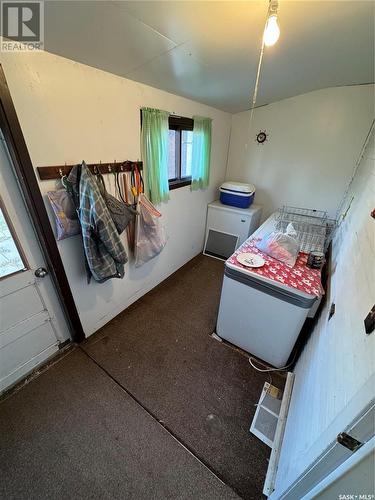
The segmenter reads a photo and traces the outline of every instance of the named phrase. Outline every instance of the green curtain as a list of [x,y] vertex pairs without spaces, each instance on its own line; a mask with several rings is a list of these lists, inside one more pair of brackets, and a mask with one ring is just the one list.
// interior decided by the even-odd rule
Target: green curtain
[[169,199],[168,166],[168,154],[169,156],[168,143],[169,125],[168,123],[169,113],[161,110],[149,108],[142,108],[141,152],[142,158],[146,173],[146,186],[150,200],[155,204],[158,204]]
[[212,119],[198,116],[193,116],[194,123],[193,132],[192,161],[192,177],[191,190],[204,189],[208,187],[209,183],[211,144],[211,127]]

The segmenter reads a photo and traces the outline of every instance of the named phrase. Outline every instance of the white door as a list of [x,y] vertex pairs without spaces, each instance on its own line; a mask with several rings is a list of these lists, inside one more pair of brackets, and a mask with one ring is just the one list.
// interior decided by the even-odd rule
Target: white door
[[[343,432],[338,439],[328,445],[325,451],[317,459],[285,492],[281,493],[274,491],[269,498],[273,500],[293,500],[298,499],[307,500],[311,500],[315,498],[320,498],[320,494],[324,491],[340,477],[351,469],[368,456],[367,451],[373,454],[373,445],[375,433],[375,402],[372,397],[374,384],[374,376],[366,383],[371,392],[370,400],[366,406],[350,424],[345,428],[343,428]],[[359,500],[362,495],[363,500],[370,500],[374,498],[373,492],[368,497],[364,482],[363,489],[357,491],[357,498],[354,494],[352,498]],[[366,468],[371,461],[370,458],[364,465],[366,472]],[[343,498],[348,491],[341,491]],[[353,456],[359,453],[358,460]],[[335,495],[330,498],[338,498]],[[365,450],[366,454],[362,455]]]
[[301,500],[309,500],[313,499],[326,500],[339,499],[370,500],[374,500],[375,486],[374,476],[375,466],[375,436],[359,448],[356,452],[340,465],[309,492],[310,493]]
[[0,393],[31,371],[38,365],[58,351],[59,345],[70,337],[68,327],[57,295],[48,271],[30,218],[22,197],[2,133],[0,139]]

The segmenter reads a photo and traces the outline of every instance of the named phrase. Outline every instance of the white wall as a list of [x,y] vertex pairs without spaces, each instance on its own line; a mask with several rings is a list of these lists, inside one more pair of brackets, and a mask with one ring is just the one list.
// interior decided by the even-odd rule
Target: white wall
[[[202,250],[207,203],[217,198],[217,187],[224,180],[231,120],[231,115],[207,106],[47,53],[25,54],[1,54],[4,70],[34,166],[69,164],[79,163],[82,159],[89,163],[140,158],[140,107],[149,106],[167,110],[183,116],[201,115],[213,118],[212,153],[210,187],[205,191],[191,193],[189,187],[172,190],[170,202],[160,205],[169,238],[167,246],[159,256],[137,270],[131,264],[126,266],[126,277],[122,280],[112,279],[104,284],[86,284],[80,236],[61,241],[58,245],[82,322],[85,333],[90,335],[121,311],[172,273]],[[39,182],[42,193],[55,188],[54,181]]]
[[[275,498],[291,484],[324,450],[362,410],[374,395],[375,379],[375,332],[366,336],[363,322],[375,301],[375,221],[369,214],[375,206],[375,154],[374,137],[372,136],[347,197],[343,209],[344,213],[354,195],[352,204],[347,216],[340,226],[333,242],[331,280],[326,305],[312,334],[295,368],[295,379],[277,475]],[[336,312],[328,322],[329,309],[332,302],[336,304]]]
[[[233,116],[227,179],[253,183],[256,187],[256,203],[264,205],[263,217],[265,218],[276,209],[284,204],[328,210],[331,216],[335,216],[337,208],[371,122],[373,114],[373,99],[374,85],[330,88],[313,92],[277,102],[254,110],[252,126],[249,132],[249,122],[250,112],[239,113]],[[256,134],[261,130],[266,130],[269,135],[268,141],[261,145],[255,142]]]

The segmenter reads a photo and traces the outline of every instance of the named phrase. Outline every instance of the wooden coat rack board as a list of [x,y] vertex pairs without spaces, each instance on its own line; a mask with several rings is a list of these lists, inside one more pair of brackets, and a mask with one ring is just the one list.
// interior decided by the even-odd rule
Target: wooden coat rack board
[[[106,174],[118,172],[131,172],[136,166],[141,171],[143,168],[143,161],[131,161],[127,160],[122,162],[104,163],[90,164],[86,164],[92,173],[97,173],[98,171],[102,174]],[[37,167],[38,172],[40,180],[46,180],[57,179],[69,174],[71,170],[75,165],[63,165],[59,166],[49,166]]]

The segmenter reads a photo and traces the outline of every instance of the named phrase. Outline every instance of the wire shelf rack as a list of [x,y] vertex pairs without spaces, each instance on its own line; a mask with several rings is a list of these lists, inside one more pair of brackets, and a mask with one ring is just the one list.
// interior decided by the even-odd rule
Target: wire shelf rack
[[300,244],[300,251],[308,253],[312,251],[316,251],[325,252],[332,238],[336,223],[334,219],[329,219],[326,211],[322,211],[285,205],[276,213],[276,229],[285,232],[289,223],[292,223],[297,233],[297,239]]

